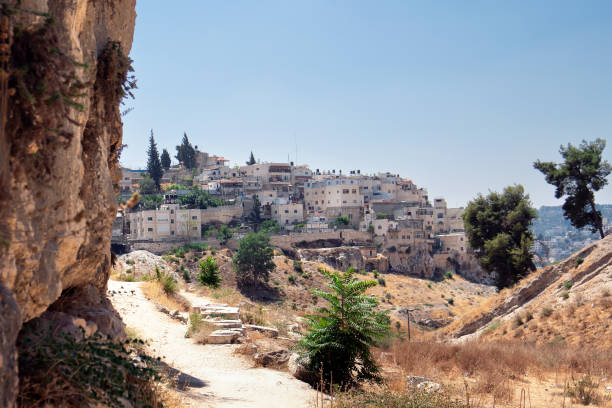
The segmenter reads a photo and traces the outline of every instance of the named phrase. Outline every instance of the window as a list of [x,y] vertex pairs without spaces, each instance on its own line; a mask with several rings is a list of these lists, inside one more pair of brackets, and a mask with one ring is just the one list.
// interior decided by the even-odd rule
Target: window
[[284,210],[284,213],[287,214],[290,212],[288,210]]
[[296,210],[294,210],[294,214],[297,214],[299,212]]
[[152,217],[148,217],[147,219],[148,221],[152,221],[153,220]]
[[174,235],[174,231],[171,231],[171,235]]
[[198,218],[198,216],[196,215],[192,215],[191,218],[193,220],[197,220]]
[[153,228],[148,228],[148,232],[152,232],[153,230]]
[[170,222],[172,224],[174,224],[174,219],[171,219]]
[[172,210],[171,209],[170,214],[174,214],[174,210]]
[[352,193],[355,194],[356,193],[356,189],[352,189]]
[[343,189],[343,194],[349,194],[349,189]]
[[192,230],[197,230],[197,227],[193,226],[195,227],[192,227]]

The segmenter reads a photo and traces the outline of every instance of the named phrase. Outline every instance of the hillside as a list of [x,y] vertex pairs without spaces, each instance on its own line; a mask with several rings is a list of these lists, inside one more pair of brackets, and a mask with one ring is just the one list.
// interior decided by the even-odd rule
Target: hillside
[[503,339],[511,339],[538,344],[557,343],[604,348],[612,345],[612,236],[609,236],[582,249],[563,261],[538,270],[524,279],[513,288],[503,290],[495,297],[485,302],[477,309],[463,316],[443,330],[457,339],[465,340],[477,337],[485,341],[497,341]]

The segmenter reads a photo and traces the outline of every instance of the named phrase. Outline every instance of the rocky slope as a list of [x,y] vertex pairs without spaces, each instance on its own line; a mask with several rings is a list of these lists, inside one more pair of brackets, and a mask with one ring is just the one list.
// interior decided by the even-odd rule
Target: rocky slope
[[17,379],[15,342],[22,324],[36,318],[81,317],[107,334],[115,336],[122,332],[122,323],[104,294],[110,266],[110,229],[116,210],[114,187],[119,175],[118,158],[121,147],[122,132],[119,104],[125,92],[130,50],[135,22],[135,0],[24,0],[7,2],[3,12],[3,31],[9,35],[10,46],[3,65],[9,74],[0,87],[2,106],[0,125],[0,353],[0,406],[14,407]]
[[537,343],[563,342],[570,344],[606,347],[612,345],[612,236],[609,236],[583,249],[561,262],[538,270],[523,280],[514,288],[506,289],[490,301],[485,303],[477,310],[466,315],[449,327],[449,331],[454,337],[465,340],[477,337],[491,340],[505,338],[512,338]]

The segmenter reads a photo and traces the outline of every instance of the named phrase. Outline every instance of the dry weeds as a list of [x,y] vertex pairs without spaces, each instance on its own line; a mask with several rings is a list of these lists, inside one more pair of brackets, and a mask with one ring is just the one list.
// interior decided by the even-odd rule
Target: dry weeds
[[187,312],[190,308],[190,304],[184,297],[177,293],[173,293],[169,294],[165,292],[162,284],[156,281],[148,281],[142,283],[141,288],[145,297],[153,302],[161,305],[171,310],[178,310],[182,312]]

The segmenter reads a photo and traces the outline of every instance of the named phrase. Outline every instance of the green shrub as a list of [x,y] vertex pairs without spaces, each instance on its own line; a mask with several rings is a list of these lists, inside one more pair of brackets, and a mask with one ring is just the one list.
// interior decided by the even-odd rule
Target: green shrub
[[219,267],[215,259],[210,256],[208,256],[204,261],[200,262],[200,271],[197,277],[198,281],[203,285],[213,288],[217,288],[221,282],[221,278],[219,272]]
[[132,259],[128,259],[124,262],[129,265],[134,265],[135,263],[136,262]]
[[453,275],[452,271],[448,270],[445,273],[445,278],[451,280],[453,280]]
[[294,260],[293,262],[293,266],[294,270],[300,273],[303,273],[303,267],[302,262],[298,260]]
[[289,275],[288,278],[289,283],[294,284],[296,283],[296,280],[295,276],[291,275]]
[[534,316],[533,315],[531,312],[527,312],[525,317],[525,321],[528,322],[532,320]]
[[185,282],[189,283],[190,281],[191,283],[191,276],[188,270],[182,265],[181,264],[180,271],[182,276]]
[[517,327],[521,326],[525,323],[524,322],[521,316],[517,314],[514,319],[514,325]]
[[572,375],[572,383],[568,389],[568,395],[573,398],[575,402],[585,405],[598,405],[601,398],[597,391],[599,384],[594,381],[590,376],[586,375],[576,381]]
[[177,283],[171,274],[159,268],[158,265],[155,265],[154,272],[154,276],[155,280],[162,284],[163,289],[166,294],[172,294],[176,292],[177,287]]
[[575,266],[577,267],[581,265],[584,261],[584,259],[580,257],[577,257],[575,260]]
[[570,290],[572,286],[573,285],[571,281],[568,281],[564,283],[564,286],[566,290]]
[[384,278],[381,277],[377,279],[378,284],[382,286],[386,286],[386,282]]
[[370,347],[388,335],[390,322],[387,312],[377,310],[378,302],[374,297],[365,294],[368,289],[376,285],[376,281],[359,281],[348,271],[344,273],[326,273],[330,293],[313,289],[313,293],[321,297],[328,302],[327,307],[318,308],[315,314],[306,316],[309,326],[307,333],[298,344],[298,349],[304,352],[303,356],[307,362],[308,368],[317,373],[321,373],[322,380],[328,385],[333,378],[334,383],[348,386],[362,380],[380,381],[380,370],[370,352]]
[[269,241],[269,236],[261,232],[257,233],[249,232],[246,236],[241,239],[238,244],[238,248],[233,258],[234,267],[238,276],[242,280],[259,280],[268,281],[269,273],[276,267],[273,261],[274,251]]
[[569,297],[569,293],[567,292],[563,292],[561,296],[564,300],[567,300]]
[[317,266],[317,271],[323,274],[324,274],[328,271],[326,269],[320,266],[318,268]]
[[376,269],[374,270],[373,271],[373,275],[375,279],[378,279],[379,277],[379,273]]
[[311,277],[312,276],[308,273],[303,273],[302,276],[304,279],[310,279]]
[[447,298],[447,303],[450,305],[454,305],[454,300],[453,298],[449,298],[448,300]]
[[189,316],[189,324],[186,334],[185,332],[185,337],[187,338],[191,337],[196,333],[198,332],[204,321],[202,315],[199,313],[191,313]]
[[48,406],[71,406],[75,407],[96,406],[122,407],[128,404],[136,407],[157,406],[153,383],[160,381],[155,360],[144,354],[141,340],[134,339],[123,342],[115,342],[97,333],[89,337],[79,336],[66,333],[55,335],[46,335],[33,328],[24,327],[18,341],[19,394],[17,398],[21,407]]

